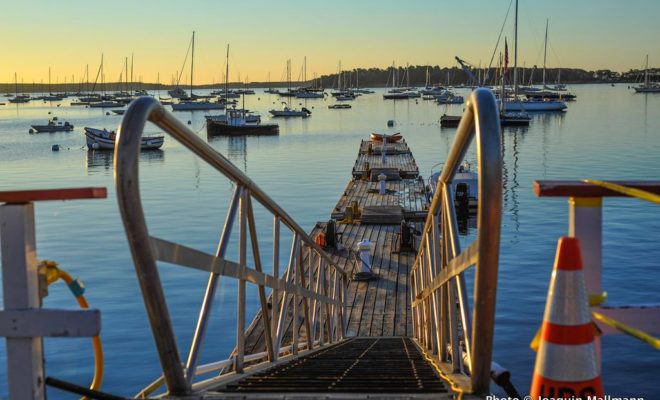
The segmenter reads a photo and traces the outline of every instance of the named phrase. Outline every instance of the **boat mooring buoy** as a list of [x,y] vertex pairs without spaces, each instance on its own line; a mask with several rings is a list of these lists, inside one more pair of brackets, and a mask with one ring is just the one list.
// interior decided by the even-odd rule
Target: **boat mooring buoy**
[[52,151],[56,152],[60,150],[60,146],[58,144],[54,144],[53,146],[52,144]]
[[393,120],[388,120],[387,122],[387,126],[389,127],[393,127],[395,123],[395,121]]
[[188,125],[191,125],[191,120],[189,120],[187,121]]
[[35,132],[34,131],[33,129],[29,129],[29,131],[27,131],[31,134]]
[[52,112],[50,111],[48,111],[49,116]]
[[106,116],[109,116],[110,114],[110,112],[106,112]]

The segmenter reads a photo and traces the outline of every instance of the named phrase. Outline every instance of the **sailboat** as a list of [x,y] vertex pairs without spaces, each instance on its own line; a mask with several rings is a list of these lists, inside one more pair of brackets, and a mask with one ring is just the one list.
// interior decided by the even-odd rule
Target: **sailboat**
[[23,94],[19,95],[18,92],[17,75],[15,72],[15,96],[7,100],[11,103],[27,103],[32,99],[27,95]]
[[[260,116],[245,109],[245,94],[243,94],[243,109],[237,109],[235,104],[230,108],[226,108],[224,114],[210,116],[206,116],[207,135],[225,135],[229,136],[248,135],[271,135],[280,133],[278,124],[261,124],[261,120]],[[229,61],[229,43],[227,46],[225,82],[225,93],[229,92],[228,91]]]
[[517,64],[518,54],[517,55],[518,39],[518,0],[516,0],[515,7],[514,41],[514,83],[513,81],[514,91],[513,98],[511,99],[502,98],[503,105],[501,110],[504,112],[511,111],[515,112],[534,111],[562,111],[567,108],[566,103],[562,101],[545,99],[543,100],[524,100],[519,98],[518,93]]
[[[531,118],[525,111],[518,112],[508,111],[504,109],[504,104],[503,100],[500,104],[500,122],[501,126],[529,126]],[[504,99],[506,96],[505,92],[508,63],[508,46],[505,37],[505,51],[504,60],[502,60],[500,52],[500,66],[503,66],[501,76],[501,87],[500,98]],[[515,77],[515,70],[514,75]]]
[[303,66],[303,81],[305,86],[300,88],[295,95],[296,98],[302,98],[306,99],[313,98],[324,98],[324,92],[321,92],[309,90],[309,88],[307,85],[307,80],[306,71],[307,69],[306,58],[305,56]]
[[[206,100],[201,101],[181,101],[178,103],[173,103],[172,107],[174,111],[187,111],[210,110],[225,109],[225,104],[217,102],[213,103]],[[193,30],[192,39],[191,68],[190,87],[190,98],[194,100],[193,87],[194,58],[194,47],[195,33]],[[176,97],[171,93],[172,97]]]
[[[523,90],[522,91],[529,100],[558,100],[571,101],[576,99],[576,95],[569,93],[559,93],[567,91],[565,85],[558,84],[554,86],[548,86],[546,83],[546,65],[547,53],[548,31],[549,20],[546,20],[546,24],[544,48],[544,54],[542,76],[542,88],[533,87],[529,87]],[[561,69],[558,69],[558,81],[559,83]],[[530,85],[531,83],[531,76],[530,78]]]
[[645,74],[644,83],[641,85],[633,88],[636,93],[660,93],[660,84],[654,82],[652,83],[649,82],[648,70],[648,53],[646,56]]

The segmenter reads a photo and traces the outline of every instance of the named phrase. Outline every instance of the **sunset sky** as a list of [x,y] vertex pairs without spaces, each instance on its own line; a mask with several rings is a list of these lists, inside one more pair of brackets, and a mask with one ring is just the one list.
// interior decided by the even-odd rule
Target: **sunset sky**
[[[258,0],[114,0],[110,1],[70,0],[3,0],[0,15],[0,82],[13,82],[15,71],[24,83],[46,81],[51,66],[53,83],[80,79],[88,63],[92,81],[104,53],[106,82],[118,80],[125,58],[134,54],[134,77],[154,83],[159,72],[162,83],[170,83],[175,72],[181,68],[192,33],[196,30],[195,67],[195,84],[217,82],[222,78],[226,44],[230,43],[230,78],[266,82],[269,71],[272,81],[282,80],[287,58],[292,60],[293,78],[297,79],[305,55],[308,61],[308,77],[336,72],[340,59],[344,70],[359,67],[388,67],[394,60],[397,64],[454,66],[456,55],[475,64],[488,64],[511,0],[409,0],[337,0],[329,1],[295,0],[262,1]],[[605,68],[621,71],[642,67],[645,54],[649,53],[650,65],[660,65],[660,0],[636,0],[625,2],[618,0],[521,0],[519,13],[520,61],[528,66],[543,64],[543,39],[546,17],[550,20],[548,66],[593,69]],[[511,44],[513,33],[513,6],[504,32]],[[189,61],[181,80],[189,79]]]

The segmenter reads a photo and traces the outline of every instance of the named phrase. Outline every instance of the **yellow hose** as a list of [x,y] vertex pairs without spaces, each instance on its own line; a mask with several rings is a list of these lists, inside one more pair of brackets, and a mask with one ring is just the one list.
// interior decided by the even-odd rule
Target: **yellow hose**
[[[90,388],[92,390],[97,390],[101,388],[104,371],[104,355],[100,336],[97,335],[92,338],[94,353],[94,359],[95,363],[94,376]],[[48,285],[60,279],[62,279],[71,289],[71,286],[75,281],[68,273],[58,268],[56,262],[49,260],[45,260],[41,262],[45,269],[45,273]],[[80,308],[87,309],[89,305],[85,297],[82,293],[78,294],[74,294],[80,307]],[[87,397],[83,397],[82,400],[87,400]]]
[[599,180],[585,179],[583,181],[587,183],[606,188],[613,191],[621,193],[628,196],[633,197],[657,204],[660,204],[660,195],[655,194],[644,190],[638,189],[616,184]]

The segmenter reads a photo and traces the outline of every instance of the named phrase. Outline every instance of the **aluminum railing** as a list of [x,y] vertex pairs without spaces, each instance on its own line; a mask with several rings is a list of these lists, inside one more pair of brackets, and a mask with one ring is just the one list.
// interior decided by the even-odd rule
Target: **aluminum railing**
[[[411,298],[413,309],[413,335],[420,345],[433,356],[452,383],[468,393],[488,394],[490,384],[499,252],[502,204],[502,168],[500,122],[496,100],[491,92],[485,89],[477,89],[471,94],[444,167],[439,179],[422,234],[420,248],[411,273]],[[476,135],[476,154],[478,162],[478,232],[475,241],[462,252],[460,247],[452,181],[470,145]],[[464,271],[475,264],[472,318],[469,304]]]
[[[278,360],[281,354],[292,353],[293,357],[301,350],[308,352],[326,344],[344,340],[346,326],[345,311],[348,276],[305,232],[298,224],[246,175],[184,125],[153,98],[143,97],[132,102],[125,114],[116,138],[114,161],[116,186],[119,206],[160,361],[163,375],[140,394],[146,395],[165,382],[170,395],[185,395],[221,382],[230,369],[233,375],[262,368]],[[140,195],[138,169],[141,136],[147,120],[154,123],[230,180],[236,184],[215,256],[150,236],[144,214]],[[158,260],[211,273],[209,279],[186,363],[182,362],[157,267]],[[198,366],[199,357],[220,275],[238,280],[237,305],[236,348],[229,359]],[[246,281],[257,285],[260,305],[259,312],[266,345],[266,352],[245,355]],[[264,272],[252,204],[253,198],[274,216],[272,274]],[[279,275],[280,230],[283,224],[293,235],[288,265],[281,279]],[[238,263],[225,259],[231,232],[238,211],[239,226]],[[219,370],[219,375],[201,382],[194,382],[195,376]],[[251,244],[254,268],[247,265],[247,238]],[[291,344],[282,346],[287,327],[291,325]],[[299,343],[299,330],[304,327],[305,332],[304,343]],[[271,288],[270,301],[273,307],[268,307],[266,287]],[[304,313],[299,319],[301,305]],[[287,316],[291,313],[291,319],[287,324]]]

